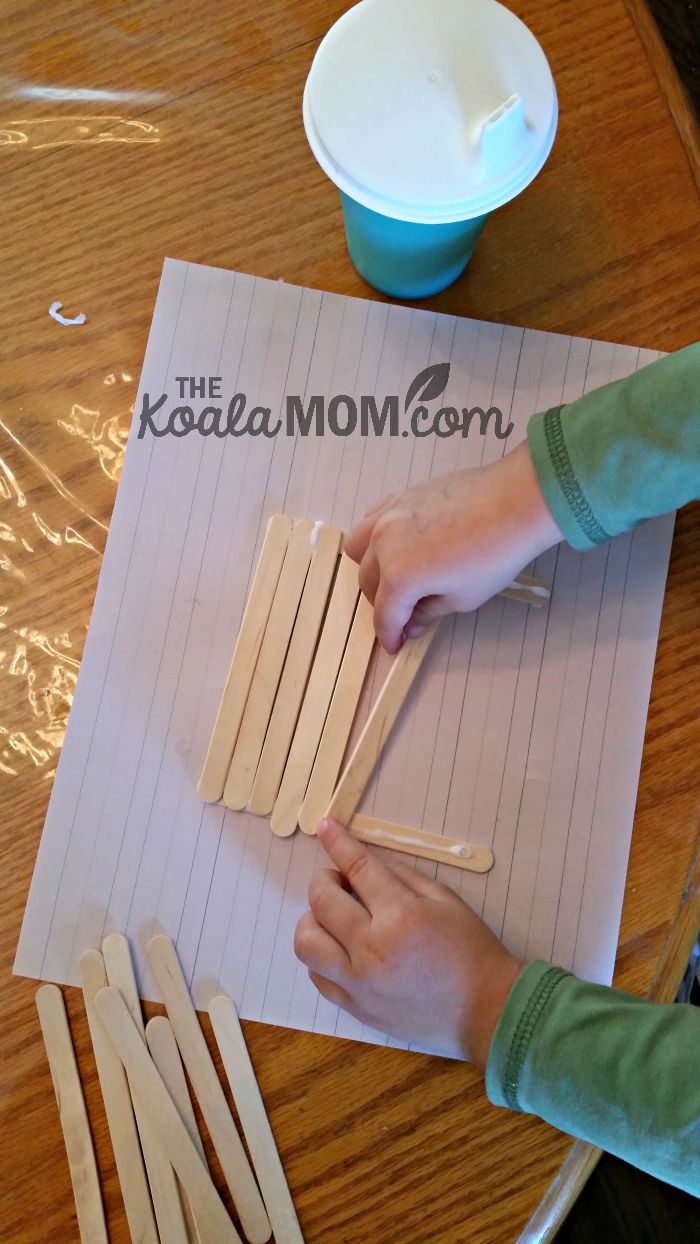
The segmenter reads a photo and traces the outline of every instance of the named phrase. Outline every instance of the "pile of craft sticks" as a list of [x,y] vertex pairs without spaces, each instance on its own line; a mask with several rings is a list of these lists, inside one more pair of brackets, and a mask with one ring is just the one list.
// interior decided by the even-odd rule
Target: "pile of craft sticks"
[[[209,1015],[250,1156],[246,1155],[189,995],[173,944],[166,936],[154,936],[147,948],[148,962],[164,999],[167,1015],[154,1017],[144,1026],[128,943],[121,934],[110,934],[100,950],[86,950],[80,960],[81,985],[97,1069],[132,1244],[241,1244],[241,1239],[211,1179],[184,1072],[197,1101],[235,1207],[243,1237],[252,1244],[266,1244],[274,1230],[275,1244],[303,1244],[302,1234],[234,1006],[226,995],[216,995],[209,1006]],[[49,983],[38,988],[36,1001],[63,1130],[82,1244],[107,1244],[108,1238],[91,1134],[61,989]]]
[[[422,636],[407,640],[395,658],[361,735],[341,773],[341,768],[375,643],[372,605],[360,591],[357,565],[342,552],[343,533],[337,526],[276,515],[269,520],[198,787],[202,799],[270,818],[270,827],[277,836],[291,835],[298,825],[310,835],[324,815],[346,822],[360,839],[476,871],[486,871],[494,863],[490,850],[355,813],[357,805],[433,638],[437,624],[430,625]],[[529,604],[543,604],[550,590],[538,580],[522,576],[503,593]]]

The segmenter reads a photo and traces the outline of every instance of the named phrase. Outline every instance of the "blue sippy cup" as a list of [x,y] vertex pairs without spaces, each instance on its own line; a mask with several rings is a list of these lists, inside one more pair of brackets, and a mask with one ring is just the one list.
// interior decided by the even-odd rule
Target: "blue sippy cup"
[[490,213],[519,194],[539,172],[552,148],[557,124],[557,99],[551,72],[539,43],[519,19],[496,0],[362,0],[342,16],[324,37],[315,55],[304,90],[303,117],[307,137],[316,159],[340,191],[349,256],[361,276],[376,289],[399,299],[425,298],[444,289],[464,271]]

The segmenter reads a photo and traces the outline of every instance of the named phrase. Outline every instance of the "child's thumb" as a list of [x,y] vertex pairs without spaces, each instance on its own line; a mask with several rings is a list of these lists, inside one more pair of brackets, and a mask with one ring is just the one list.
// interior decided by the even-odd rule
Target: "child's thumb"
[[374,603],[374,626],[378,641],[385,650],[392,654],[397,652],[403,641],[405,625],[410,617],[415,597],[403,591],[388,587],[385,578],[380,580]]
[[414,628],[419,628],[421,632],[430,622],[448,613],[453,612],[453,608],[443,595],[434,595],[421,598],[415,606],[405,628],[406,636],[412,636],[420,631],[414,631]]

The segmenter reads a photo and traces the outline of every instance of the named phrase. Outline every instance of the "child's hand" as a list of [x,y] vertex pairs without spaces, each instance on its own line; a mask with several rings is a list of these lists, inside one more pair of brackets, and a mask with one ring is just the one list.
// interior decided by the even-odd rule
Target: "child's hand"
[[375,608],[375,628],[380,643],[391,653],[399,648],[404,637],[418,635],[430,620],[451,612],[472,610],[509,584],[529,561],[563,538],[542,497],[527,445],[523,444],[493,465],[452,473],[383,500],[346,535],[345,552],[360,565],[359,586]]
[[328,869],[314,875],[309,888],[310,910],[301,917],[296,930],[295,951],[321,994],[365,1023],[386,1032],[485,1067],[496,1022],[521,966],[469,907],[448,888],[403,864],[390,869],[338,823],[323,821],[317,835],[339,872]]

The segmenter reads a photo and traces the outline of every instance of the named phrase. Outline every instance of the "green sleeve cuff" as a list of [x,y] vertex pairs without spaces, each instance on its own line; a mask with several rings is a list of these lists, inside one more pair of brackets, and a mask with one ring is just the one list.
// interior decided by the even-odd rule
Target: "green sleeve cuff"
[[518,1088],[528,1049],[538,1023],[556,987],[568,973],[543,961],[535,961],[527,966],[516,980],[497,1023],[490,1049],[485,1075],[487,1095],[493,1104],[518,1110]]
[[546,503],[565,539],[575,548],[583,551],[631,529],[645,520],[674,510],[700,496],[700,342],[648,365],[628,377],[591,391],[567,406],[553,408],[531,419],[527,435],[531,456]]
[[492,1103],[536,1115],[559,1129],[590,1142],[695,1195],[700,1195],[700,1009],[686,1004],[658,1005],[610,987],[585,982],[565,971],[539,961],[528,966],[517,979],[503,1009],[493,1037],[486,1070],[486,1090]]
[[569,454],[562,423],[562,407],[555,407],[530,419],[527,430],[527,439],[533,464],[548,507],[564,538],[573,548],[581,550],[589,549],[610,539],[610,535],[599,522],[577,476]]

